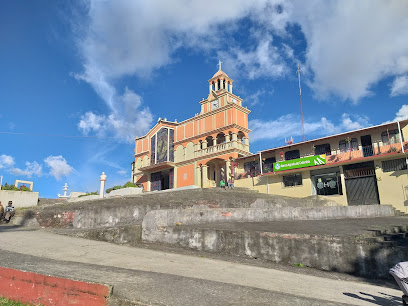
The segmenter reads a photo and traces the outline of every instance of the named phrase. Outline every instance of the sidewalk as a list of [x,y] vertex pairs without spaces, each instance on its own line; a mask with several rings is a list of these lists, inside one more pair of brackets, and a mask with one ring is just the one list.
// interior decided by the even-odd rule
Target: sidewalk
[[271,305],[400,305],[401,291],[354,281],[348,281],[325,278],[262,267],[258,267],[199,257],[176,254],[146,249],[115,245],[107,243],[57,235],[43,230],[14,229],[10,227],[0,232],[0,261],[3,266],[29,271],[82,280],[114,285],[114,296],[148,305]]

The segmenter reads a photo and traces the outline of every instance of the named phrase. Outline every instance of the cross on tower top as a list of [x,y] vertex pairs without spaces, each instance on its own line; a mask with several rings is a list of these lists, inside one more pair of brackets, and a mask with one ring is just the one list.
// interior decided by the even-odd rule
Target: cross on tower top
[[219,66],[219,70],[221,70],[221,66],[222,62],[219,60],[218,64],[216,65]]

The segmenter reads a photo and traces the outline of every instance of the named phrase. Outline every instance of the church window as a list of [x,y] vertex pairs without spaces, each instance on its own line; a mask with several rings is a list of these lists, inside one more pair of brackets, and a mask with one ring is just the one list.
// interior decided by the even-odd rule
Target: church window
[[151,138],[151,164],[160,163],[170,161],[174,161],[174,130],[169,128],[163,127]]

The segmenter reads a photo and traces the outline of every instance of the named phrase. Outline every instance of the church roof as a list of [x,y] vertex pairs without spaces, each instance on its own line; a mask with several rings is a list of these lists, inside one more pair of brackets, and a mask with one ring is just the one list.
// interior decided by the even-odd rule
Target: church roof
[[221,70],[218,70],[213,76],[211,79],[218,77],[222,75],[226,76],[228,79],[229,77],[226,73]]

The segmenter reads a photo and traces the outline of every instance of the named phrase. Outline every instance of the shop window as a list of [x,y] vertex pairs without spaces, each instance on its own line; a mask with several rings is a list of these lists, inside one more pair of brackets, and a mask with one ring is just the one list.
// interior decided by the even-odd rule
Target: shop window
[[300,154],[299,150],[291,150],[293,151],[289,151],[285,152],[285,160],[289,160],[296,159],[300,158]]
[[350,152],[350,148],[352,152],[358,150],[358,143],[357,138],[351,138],[351,140],[349,144],[347,141],[343,140],[339,142],[339,146],[340,152]]
[[327,143],[327,144],[316,145],[315,148],[315,155],[323,155],[321,154],[331,155],[331,151],[330,144]]
[[340,172],[335,172],[337,173],[331,173],[316,175],[313,178],[316,189],[316,194],[319,195],[333,195],[337,194],[342,195],[342,188],[341,181]]
[[283,176],[283,181],[284,187],[286,187],[297,186],[302,185],[302,176],[299,172],[299,174],[287,175]]
[[387,145],[396,143],[400,142],[399,131],[398,129],[394,129],[396,130],[391,130],[382,132],[381,134],[381,138],[384,145]]
[[398,159],[385,161],[382,162],[382,166],[383,172],[389,172],[396,171],[405,170],[407,169],[407,165],[406,160],[405,158],[400,158],[402,159]]

